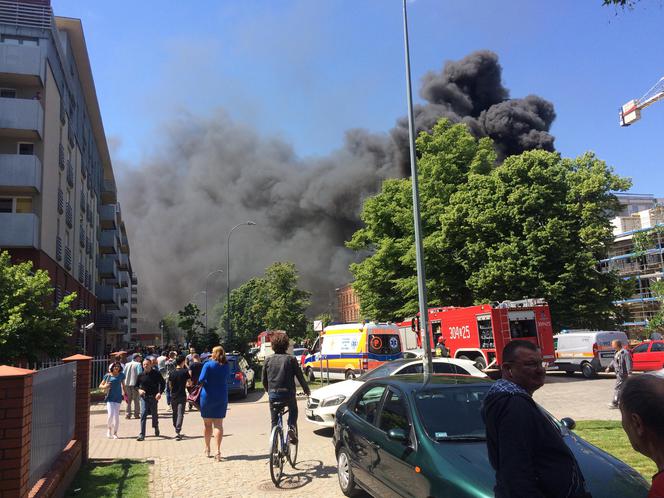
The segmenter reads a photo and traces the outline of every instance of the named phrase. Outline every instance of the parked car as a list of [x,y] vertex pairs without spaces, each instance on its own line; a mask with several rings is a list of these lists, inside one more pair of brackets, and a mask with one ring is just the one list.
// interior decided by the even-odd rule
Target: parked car
[[[416,373],[422,373],[422,360],[401,359],[388,362],[374,369],[367,372],[356,379],[351,379],[326,386],[312,392],[308,400],[305,414],[308,421],[324,427],[334,427],[336,408],[348,398],[368,380],[375,378],[399,374]],[[484,373],[477,369],[473,361],[448,358],[433,358],[433,369],[435,374],[448,374],[469,375],[479,377],[487,377]]]
[[641,343],[632,349],[633,370],[638,371],[652,371],[659,370],[664,368],[664,340],[655,340]]
[[[406,497],[447,496],[458,498],[488,498],[494,496],[495,475],[488,459],[485,437],[485,428],[480,411],[481,404],[491,385],[490,380],[473,377],[438,375],[424,383],[422,374],[385,377],[369,380],[345,403],[338,408],[333,438],[338,466],[338,478],[342,493],[351,497],[358,486],[374,496],[402,496]],[[561,423],[543,410],[552,423],[556,426],[578,461],[593,497],[644,498],[650,485],[631,467],[573,434],[574,421],[566,418]]]
[[619,340],[624,344],[628,344],[628,336],[622,331],[592,331],[588,330],[565,333],[554,336],[555,362],[551,369],[563,371],[570,375],[579,370],[585,378],[591,378],[608,367],[613,359],[615,352],[611,344],[613,340]]
[[240,353],[234,352],[226,355],[227,360],[230,368],[230,374],[228,380],[228,391],[229,395],[236,394],[243,398],[246,398],[249,390],[253,390],[255,387],[255,375],[253,370],[245,358]]
[[296,358],[299,364],[303,363],[302,362],[302,357],[307,355],[307,348],[301,347],[295,347],[292,353]]

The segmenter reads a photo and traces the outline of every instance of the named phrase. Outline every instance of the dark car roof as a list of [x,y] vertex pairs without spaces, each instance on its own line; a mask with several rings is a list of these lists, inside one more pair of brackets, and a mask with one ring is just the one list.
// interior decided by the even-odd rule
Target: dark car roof
[[457,385],[484,384],[489,385],[493,383],[491,379],[480,377],[476,377],[465,375],[443,374],[433,374],[425,384],[423,374],[400,374],[387,377],[383,377],[372,379],[367,382],[376,383],[388,383],[404,389],[416,387],[426,388],[430,387],[447,386],[451,387]]

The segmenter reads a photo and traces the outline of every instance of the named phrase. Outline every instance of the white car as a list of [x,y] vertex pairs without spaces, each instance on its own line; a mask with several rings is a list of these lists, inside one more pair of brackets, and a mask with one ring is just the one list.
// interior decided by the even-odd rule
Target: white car
[[[408,374],[423,373],[422,359],[401,359],[387,362],[376,368],[365,373],[356,379],[351,379],[329,385],[313,391],[308,400],[305,414],[308,421],[324,427],[334,427],[336,410],[339,406],[368,380],[375,378],[399,374]],[[488,376],[478,369],[473,361],[469,360],[449,358],[433,358],[433,369],[435,374],[450,374],[469,375],[479,377],[486,377]]]

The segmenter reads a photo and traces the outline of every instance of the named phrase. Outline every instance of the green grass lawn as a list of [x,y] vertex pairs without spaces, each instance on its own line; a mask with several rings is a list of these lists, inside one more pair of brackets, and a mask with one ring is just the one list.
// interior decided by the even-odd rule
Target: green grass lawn
[[108,461],[97,461],[91,460],[88,464],[81,468],[65,496],[69,498],[103,498],[144,497],[148,496],[149,463],[141,461],[125,459]]
[[620,421],[610,421],[592,420],[590,421],[578,421],[574,430],[575,433],[592,444],[623,461],[635,469],[643,475],[648,482],[657,471],[655,464],[649,459],[634,450],[633,449],[623,429]]

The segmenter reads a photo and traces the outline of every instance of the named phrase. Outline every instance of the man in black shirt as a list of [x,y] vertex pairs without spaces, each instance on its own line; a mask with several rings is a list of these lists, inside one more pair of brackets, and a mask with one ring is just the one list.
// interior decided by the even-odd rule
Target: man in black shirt
[[140,418],[141,422],[141,431],[137,441],[143,441],[145,436],[146,421],[149,413],[152,417],[152,426],[155,432],[155,436],[159,436],[158,417],[158,402],[165,388],[165,383],[164,379],[157,369],[153,368],[152,360],[146,359],[143,362],[143,372],[138,376],[137,383],[138,391],[140,396],[141,414]]
[[180,355],[175,359],[176,369],[169,374],[168,380],[168,384],[170,391],[173,423],[176,433],[176,440],[182,440],[181,432],[187,395],[186,387],[191,384],[190,374],[185,365],[186,359],[184,355]]

